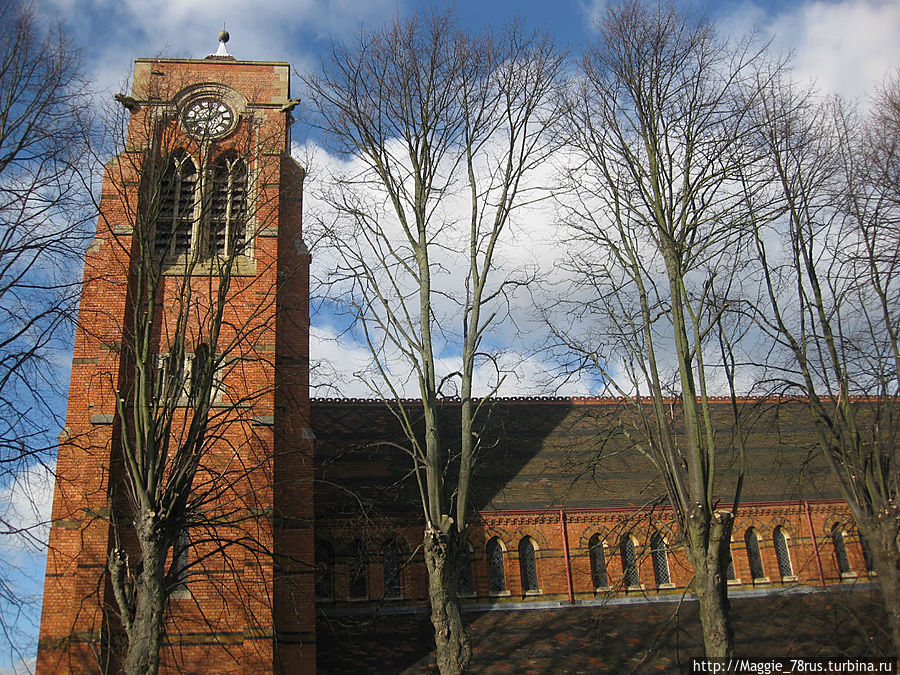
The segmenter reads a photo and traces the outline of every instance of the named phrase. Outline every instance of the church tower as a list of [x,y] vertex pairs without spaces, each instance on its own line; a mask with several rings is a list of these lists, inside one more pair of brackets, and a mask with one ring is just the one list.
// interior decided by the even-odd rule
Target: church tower
[[223,30],[219,52],[204,59],[137,59],[130,96],[116,95],[122,106],[121,151],[105,166],[96,237],[87,251],[66,421],[60,440],[37,666],[38,673],[120,671],[134,655],[129,649],[160,592],[164,628],[157,651],[162,672],[315,672],[312,459],[308,388],[308,253],[301,235],[302,168],[290,157],[290,71],[288,63],[241,61],[227,54]]

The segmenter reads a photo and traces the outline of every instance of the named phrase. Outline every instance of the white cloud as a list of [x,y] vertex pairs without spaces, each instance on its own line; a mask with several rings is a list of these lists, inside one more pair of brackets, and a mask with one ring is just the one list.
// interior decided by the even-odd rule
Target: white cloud
[[900,4],[894,0],[847,0],[840,2],[817,1],[783,4],[775,14],[766,15],[759,5],[750,2],[740,5],[728,16],[722,18],[722,29],[733,34],[739,34],[757,26],[764,37],[772,37],[775,48],[784,53],[794,52],[794,71],[798,78],[815,81],[822,93],[837,93],[853,98],[865,98],[885,75],[900,66]]
[[224,27],[230,32],[229,52],[239,59],[290,61],[298,70],[306,70],[318,64],[318,53],[330,38],[347,39],[353,36],[362,23],[379,24],[392,19],[398,13],[398,2],[394,0],[370,0],[362,4],[351,0],[267,0],[263,2],[248,2],[244,0],[223,0],[213,3],[200,0],[176,0],[164,2],[148,2],[141,0],[45,0],[38,9],[46,18],[62,20],[85,56],[98,88],[107,91],[118,90],[123,79],[130,74],[132,61],[136,58],[151,56],[202,58],[217,49],[217,33]]
[[0,551],[10,552],[43,550],[48,538],[54,486],[54,468],[53,464],[34,463],[13,476],[11,480],[0,488],[0,527],[3,531],[12,533],[0,535]]

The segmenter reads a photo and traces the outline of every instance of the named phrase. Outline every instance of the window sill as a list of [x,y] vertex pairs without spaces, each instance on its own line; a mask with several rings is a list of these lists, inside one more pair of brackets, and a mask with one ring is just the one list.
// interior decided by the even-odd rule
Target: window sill
[[626,592],[643,591],[645,590],[645,585],[643,584],[639,584],[641,585],[628,586],[625,588]]
[[348,597],[347,600],[348,602],[357,603],[366,602],[370,599],[369,598],[368,596],[358,596],[354,597]]
[[771,583],[771,578],[766,576],[767,577],[763,577],[753,578],[752,583],[755,584]]
[[743,584],[740,578],[736,578],[734,579],[726,580],[727,585],[730,586],[735,586]]
[[[190,276],[219,276],[223,263],[223,259],[193,261],[186,255],[166,255],[162,263],[162,273],[166,276],[184,276],[186,269],[190,268]],[[231,271],[231,276],[255,276],[257,272],[256,260],[252,257],[240,255],[233,260]]]
[[676,585],[673,583],[663,583],[665,584],[660,584],[656,587],[660,590],[666,590],[675,589]]
[[840,574],[841,579],[854,579],[858,577],[858,573],[850,571],[852,572],[844,572]]
[[535,590],[528,590],[523,593],[523,597],[536,596],[542,595],[543,593],[544,592],[539,589]]
[[794,583],[799,581],[799,578],[795,575],[789,575],[781,578],[782,583]]
[[488,593],[489,597],[510,597],[511,595],[510,591],[502,591],[500,592],[490,592]]

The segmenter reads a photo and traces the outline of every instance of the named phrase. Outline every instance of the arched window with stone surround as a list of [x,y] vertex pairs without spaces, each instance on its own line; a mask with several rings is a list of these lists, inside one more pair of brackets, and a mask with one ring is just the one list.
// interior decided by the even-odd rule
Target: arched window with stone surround
[[635,544],[630,534],[625,534],[620,541],[620,552],[622,561],[623,577],[626,587],[636,587],[640,586],[640,581],[636,555]]
[[831,537],[834,551],[835,561],[840,574],[850,574],[852,570],[846,548],[844,533],[840,524],[835,524],[831,530]]
[[778,563],[780,576],[784,578],[793,576],[792,565],[788,545],[787,537],[782,527],[778,525],[773,532],[773,543]]
[[488,542],[486,548],[486,555],[489,577],[489,589],[491,593],[502,593],[506,591],[506,582],[505,578],[503,548],[496,536]]
[[349,594],[349,598],[364,598],[368,596],[367,579],[367,559],[365,543],[361,541],[356,541],[351,544],[348,560]]
[[759,538],[755,529],[751,527],[746,532],[745,537],[745,541],[751,575],[752,579],[760,579],[765,578],[765,573],[763,567],[759,545]]
[[608,581],[606,565],[606,558],[604,548],[604,544],[599,534],[594,534],[589,541],[589,554],[591,570],[592,582],[595,589],[604,588],[608,586]]
[[651,537],[650,541],[651,549],[651,554],[656,585],[661,586],[670,584],[670,577],[667,553],[667,546],[665,541],[659,533],[655,532]]
[[520,542],[518,547],[519,557],[520,575],[523,592],[537,592],[539,589],[536,564],[534,543],[531,538],[526,536]]
[[384,598],[397,598],[401,596],[400,567],[399,547],[396,540],[389,540],[383,544],[382,549],[383,580],[384,582]]
[[157,256],[190,254],[192,250],[196,203],[197,170],[191,158],[179,150],[166,161],[158,186],[148,185],[144,196],[149,217],[153,219],[153,251]]
[[315,597],[318,599],[331,599],[333,596],[333,552],[330,546],[326,543],[321,541],[316,544],[315,553]]

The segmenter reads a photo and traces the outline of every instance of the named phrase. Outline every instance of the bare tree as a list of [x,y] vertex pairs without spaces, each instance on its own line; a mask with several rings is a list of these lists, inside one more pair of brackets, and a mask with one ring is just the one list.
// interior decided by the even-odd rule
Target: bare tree
[[[59,26],[42,27],[29,5],[6,0],[0,3],[0,33],[4,36],[0,50],[0,491],[6,496],[29,493],[27,482],[35,483],[37,475],[51,471],[56,429],[61,426],[59,411],[65,387],[59,380],[58,360],[70,347],[71,329],[79,288],[78,252],[87,244],[85,221],[90,212],[80,180],[83,174],[80,162],[89,138],[84,116],[88,85],[82,77],[79,58]],[[14,647],[23,643],[16,633],[16,616],[33,602],[22,596],[12,575],[21,573],[7,554],[0,563],[0,631]],[[31,514],[15,513],[16,505],[6,502],[0,503],[0,535],[5,549],[13,538],[33,552],[43,551],[43,525]]]
[[[563,219],[570,232],[568,268],[572,285],[548,315],[554,337],[570,356],[569,370],[591,371],[602,389],[625,398],[633,412],[622,416],[619,431],[657,467],[673,510],[677,534],[695,571],[692,586],[698,597],[707,656],[725,657],[734,653],[726,581],[731,529],[740,497],[743,473],[743,432],[735,382],[740,342],[746,328],[738,317],[744,289],[733,271],[740,266],[745,246],[738,225],[744,212],[738,187],[747,114],[761,52],[749,42],[731,45],[718,40],[710,23],[690,20],[668,5],[649,10],[642,2],[611,2],[599,25],[600,39],[584,56],[579,77],[571,90],[568,121],[569,161],[566,175],[568,188],[560,197]],[[729,393],[736,433],[730,438],[718,433],[710,407],[710,395]],[[730,512],[716,508],[721,500],[734,504]]]
[[[76,347],[97,355],[86,359],[97,366],[91,397],[101,411],[109,400],[111,435],[102,439],[95,431],[70,436],[59,456],[106,459],[109,476],[91,495],[88,482],[58,481],[54,515],[59,519],[66,504],[97,503],[90,511],[102,518],[107,507],[112,540],[107,563],[118,620],[124,630],[124,654],[116,654],[116,625],[106,626],[113,636],[102,657],[126,673],[157,673],[165,634],[174,618],[183,630],[192,621],[221,631],[219,612],[204,599],[219,593],[231,628],[242,619],[250,627],[271,626],[278,601],[273,579],[275,486],[292,495],[293,486],[277,453],[288,454],[279,432],[297,447],[307,399],[303,355],[307,346],[305,254],[297,237],[302,170],[287,154],[287,113],[224,85],[197,82],[196,72],[153,62],[136,81],[133,97],[116,95],[121,104],[113,135],[119,153],[107,164],[96,239],[89,252]],[[72,420],[85,417],[77,390]],[[245,649],[232,656],[253,669]],[[291,518],[291,504],[279,516]],[[172,609],[173,597],[186,601]]]
[[895,649],[900,651],[900,489],[898,467],[900,341],[898,337],[900,281],[898,177],[900,173],[900,85],[895,77],[880,93],[867,121],[839,101],[828,101],[783,79],[767,88],[756,110],[766,172],[756,176],[768,183],[765,190],[755,180],[747,180],[747,195],[754,208],[752,222],[765,300],[758,308],[757,319],[774,343],[770,364],[788,394],[805,397],[824,456],[857,523],[881,585]]
[[[373,367],[366,380],[374,394],[386,400],[404,428],[420,492],[425,524],[424,547],[439,668],[444,673],[464,672],[471,656],[457,597],[457,555],[465,540],[470,484],[478,443],[475,423],[488,396],[473,398],[473,377],[482,355],[482,343],[511,284],[524,282],[524,275],[500,271],[498,249],[517,209],[537,196],[527,180],[550,151],[553,95],[562,61],[547,40],[512,27],[498,35],[467,36],[459,31],[450,13],[436,13],[393,24],[389,29],[363,33],[355,44],[335,46],[322,75],[306,78],[322,127],[352,166],[323,197],[335,216],[331,226],[337,263],[327,281],[334,297],[345,304],[371,351]],[[439,399],[457,379],[461,410],[459,457],[451,457],[444,440]],[[421,397],[421,405],[409,406],[403,400],[403,380],[409,372]],[[455,363],[441,374],[441,359]]]

